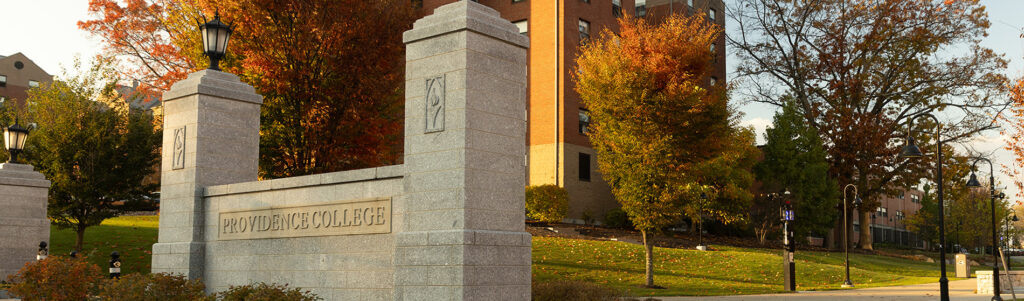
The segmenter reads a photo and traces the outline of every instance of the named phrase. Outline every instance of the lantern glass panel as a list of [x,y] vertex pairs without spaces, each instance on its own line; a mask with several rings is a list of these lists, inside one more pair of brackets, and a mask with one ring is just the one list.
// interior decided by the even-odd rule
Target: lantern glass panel
[[218,29],[212,28],[207,27],[204,31],[205,35],[205,38],[208,42],[204,45],[206,52],[211,53],[217,53],[218,48],[217,41],[218,43],[217,37]]
[[12,134],[14,133],[9,130],[10,129],[5,128],[4,131],[4,145],[5,149],[10,150],[11,148],[11,144],[13,140]]
[[203,51],[205,52],[209,52],[210,46],[210,41],[208,38],[208,33],[209,31],[204,25],[201,29],[201,33],[203,41]]
[[16,144],[17,149],[24,149],[25,142],[28,136],[26,132],[24,132],[18,131],[20,132],[16,132],[17,136],[17,146]]
[[229,35],[228,32],[228,28],[224,27],[219,27],[221,28],[217,28],[217,45],[216,52],[220,54],[226,53],[226,47],[228,40]]

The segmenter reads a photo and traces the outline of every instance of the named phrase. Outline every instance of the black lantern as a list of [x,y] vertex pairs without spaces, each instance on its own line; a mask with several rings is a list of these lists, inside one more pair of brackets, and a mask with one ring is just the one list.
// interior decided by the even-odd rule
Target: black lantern
[[[219,60],[223,58],[226,53],[226,49],[233,27],[223,23],[219,19],[219,10],[215,15],[214,19],[207,22],[198,24],[201,32],[202,37],[204,54],[210,58],[210,65],[208,69],[216,70],[220,71],[219,64]],[[204,22],[206,20],[204,15]]]
[[977,179],[976,175],[972,170],[972,172],[969,179],[966,184],[967,187],[973,187],[971,188],[981,187],[980,181]]
[[20,126],[16,120],[15,124],[4,129],[4,133],[5,147],[11,155],[8,163],[16,163],[17,155],[23,150],[25,142],[29,132],[29,130]]
[[920,148],[916,145],[915,140],[911,135],[907,139],[907,143],[904,147],[900,154],[900,157],[905,158],[919,158],[924,156]]

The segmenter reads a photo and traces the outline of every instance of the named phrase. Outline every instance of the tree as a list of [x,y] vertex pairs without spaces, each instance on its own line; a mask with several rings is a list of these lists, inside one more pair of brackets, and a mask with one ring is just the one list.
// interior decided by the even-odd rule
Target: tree
[[616,198],[635,226],[642,234],[646,252],[646,286],[653,286],[653,250],[651,235],[678,220],[686,204],[712,188],[710,184],[698,182],[699,165],[718,156],[728,148],[731,135],[728,106],[723,86],[701,87],[707,80],[712,67],[709,46],[720,34],[721,29],[700,15],[687,17],[675,15],[658,25],[649,24],[645,20],[627,17],[619,20],[620,30],[618,36],[607,30],[584,46],[577,60],[576,89],[592,116],[591,142],[596,150],[599,167]]
[[[144,178],[154,172],[153,166],[159,158],[157,148],[162,138],[161,132],[154,128],[151,115],[136,109],[114,110],[94,99],[112,97],[115,80],[108,64],[102,61],[77,76],[66,75],[50,84],[30,91],[28,101],[28,114],[31,120],[38,124],[38,129],[29,135],[26,145],[26,153],[29,162],[42,172],[51,183],[48,201],[48,216],[59,228],[73,228],[77,235],[75,250],[81,251],[86,229],[152,198],[158,187],[152,183],[144,183]],[[80,64],[76,62],[75,69],[81,69]]]
[[687,201],[683,207],[683,212],[686,217],[699,224],[701,230],[705,229],[703,224],[706,217],[727,224],[746,220],[753,196],[749,189],[755,180],[751,171],[758,160],[761,154],[756,145],[756,136],[753,129],[740,127],[734,119],[727,137],[728,144],[722,149],[721,153],[708,160],[695,163],[693,168],[690,172],[702,188],[697,198]]
[[97,19],[81,22],[80,27],[104,38],[106,56],[124,58],[135,77],[148,81],[155,90],[165,89],[191,71],[205,66],[193,19],[218,8],[222,19],[235,25],[228,56],[221,66],[226,71],[237,74],[265,97],[261,113],[260,176],[264,178],[284,177],[376,166],[396,162],[401,154],[404,74],[404,46],[400,35],[411,26],[417,13],[409,0],[364,1],[360,0],[273,1],[265,0],[126,0],[124,7],[117,0],[97,0],[90,2],[90,10]]
[[[916,233],[919,239],[928,242],[929,246],[933,247],[939,245],[938,232],[938,204],[934,193],[930,185],[924,185],[923,190],[923,195],[920,200],[921,208],[915,213],[908,216],[904,223],[909,231]],[[956,229],[954,228],[947,228],[948,229]]]
[[[928,175],[934,160],[900,160],[897,155],[906,134],[905,124],[920,113],[943,112],[939,116],[962,117],[958,120],[942,120],[943,142],[960,141],[981,131],[994,128],[993,117],[1007,105],[1000,97],[1005,79],[999,72],[1007,65],[1003,57],[979,44],[989,25],[985,8],[976,1],[862,0],[849,1],[833,0],[798,1],[741,0],[727,11],[738,33],[727,37],[728,43],[742,61],[737,69],[738,80],[745,81],[741,93],[749,100],[783,107],[790,96],[809,125],[820,133],[830,166],[830,174],[840,183],[855,183],[865,200],[860,212],[862,221],[877,207],[881,196],[896,194]],[[868,223],[861,223],[861,248],[872,249]],[[917,128],[929,130],[938,125],[925,123]]]
[[[790,198],[800,222],[794,224],[796,237],[825,234],[834,225],[836,213],[836,200],[841,198],[839,187],[829,174],[829,165],[819,136],[816,130],[808,125],[793,103],[783,106],[783,110],[775,115],[772,128],[767,129],[765,136],[766,142],[762,149],[765,158],[753,169],[762,182],[764,191],[780,192],[787,189],[792,193]],[[848,207],[852,210],[854,195],[850,195]],[[852,232],[852,219],[850,217],[848,230]],[[774,212],[776,220],[778,214]]]

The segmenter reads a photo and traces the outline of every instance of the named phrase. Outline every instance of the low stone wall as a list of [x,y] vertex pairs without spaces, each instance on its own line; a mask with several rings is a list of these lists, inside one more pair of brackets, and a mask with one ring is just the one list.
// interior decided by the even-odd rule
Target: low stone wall
[[[1024,293],[1024,271],[1009,271],[1010,275],[1005,274],[1008,271],[1000,270],[999,274],[1000,278],[1001,293],[1010,293],[1010,284],[1009,279],[1011,276],[1013,280],[1012,284],[1015,292]],[[992,272],[991,267],[973,267],[977,278],[977,282],[976,294],[987,294],[991,295],[993,293]]]
[[[216,291],[226,290],[229,286],[256,282],[283,283],[309,290],[328,300],[390,300],[392,296],[394,272],[393,262],[394,240],[393,230],[401,227],[402,192],[404,165],[389,166],[281,179],[214,186],[205,188],[205,239],[206,243],[204,279],[209,290]],[[376,210],[386,204],[386,212]]]

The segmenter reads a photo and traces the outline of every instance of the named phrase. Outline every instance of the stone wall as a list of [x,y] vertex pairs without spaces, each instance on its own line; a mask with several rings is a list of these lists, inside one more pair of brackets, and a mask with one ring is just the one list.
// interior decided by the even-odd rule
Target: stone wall
[[194,73],[164,94],[166,111],[162,171],[162,208],[158,243],[153,246],[153,271],[177,273],[204,280],[210,292],[255,282],[274,282],[311,290],[327,300],[529,300],[531,277],[531,236],[525,232],[525,142],[526,53],[528,39],[490,8],[471,1],[461,1],[438,8],[433,15],[421,19],[403,36],[407,46],[404,164],[373,168],[256,182],[260,95],[233,75],[209,69]]
[[[999,270],[1000,279],[1001,293],[1010,293],[1010,284],[1009,279],[1012,278],[1014,290],[1019,293],[1024,293],[1024,271],[1010,271],[1010,275],[1007,275],[1005,270]],[[992,271],[991,267],[986,268],[980,266],[975,268],[976,280],[976,294],[991,295],[993,294]]]
[[39,242],[44,241],[49,242],[50,228],[50,222],[47,216],[47,210],[48,190],[51,184],[43,175],[33,170],[31,165],[5,163],[0,165],[0,223],[0,279],[6,279],[8,275],[16,273],[25,263],[36,260]]

